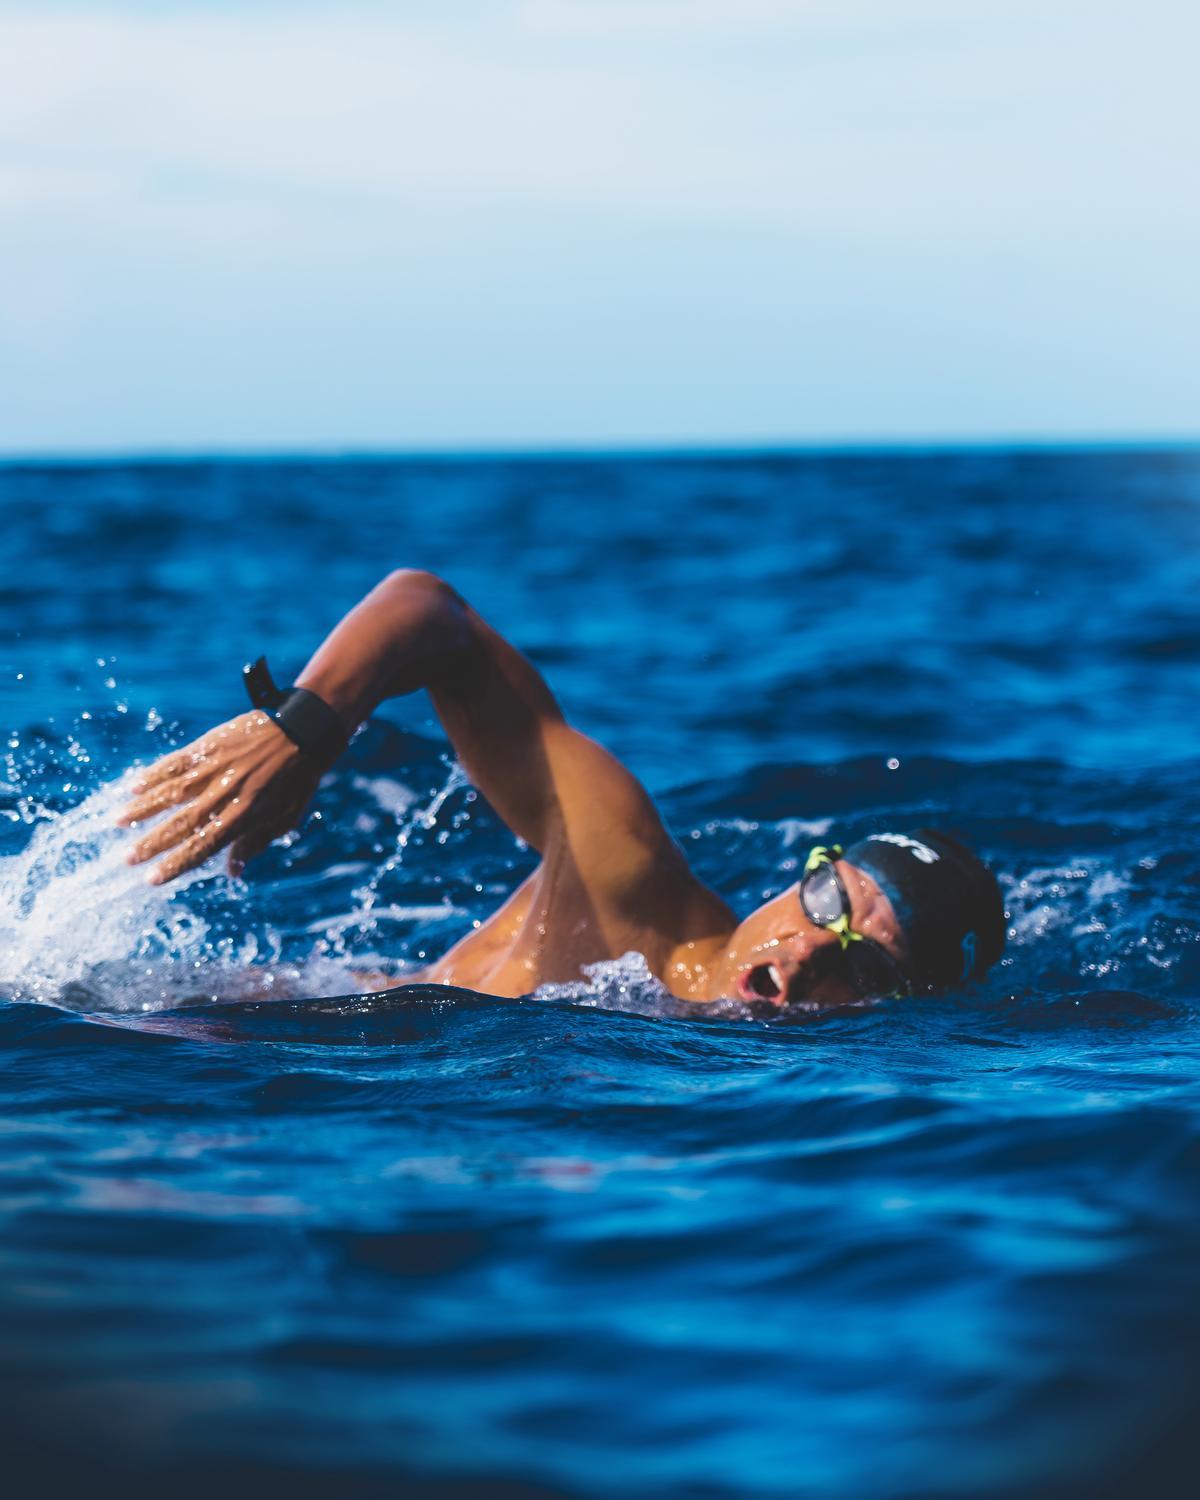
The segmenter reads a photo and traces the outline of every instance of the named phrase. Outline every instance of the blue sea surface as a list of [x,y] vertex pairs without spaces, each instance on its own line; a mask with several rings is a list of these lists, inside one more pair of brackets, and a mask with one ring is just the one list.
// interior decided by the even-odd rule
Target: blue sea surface
[[[3,464],[1,468],[0,1077],[0,1428],[9,1473],[34,1492],[377,1496],[995,1497],[1186,1494],[1200,1379],[1200,449],[1176,448]],[[353,743],[300,830],[232,881],[215,867],[162,890],[122,862],[128,838],[111,827],[130,771],[244,708],[239,667],[263,651],[282,681],[381,574],[400,565],[441,572],[544,670],[569,715],[644,778],[697,871],[742,912],[791,883],[809,843],[926,822],[960,831],[1000,872],[1011,920],[1008,955],[980,986],[939,997],[759,1021],[735,1006],[681,1016],[634,954],[518,1001],[418,987],[361,998],[354,969],[402,973],[488,915],[534,863],[459,774],[423,696],[389,704]]]

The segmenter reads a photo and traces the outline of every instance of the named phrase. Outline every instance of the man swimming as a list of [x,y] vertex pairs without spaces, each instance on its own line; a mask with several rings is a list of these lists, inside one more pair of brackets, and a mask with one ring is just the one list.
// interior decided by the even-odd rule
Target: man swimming
[[429,573],[403,569],[388,576],[333,630],[287,693],[278,693],[262,663],[247,675],[253,701],[260,704],[157,762],[139,781],[120,821],[132,829],[172,807],[178,810],[140,837],[128,856],[132,864],[158,859],[149,879],[164,884],[227,848],[231,874],[295,825],[350,735],[387,698],[426,688],[462,767],[510,829],[542,856],[538,867],[491,917],[434,963],[398,982],[450,984],[513,998],[546,983],[579,980],[583,966],[638,950],[671,993],[692,1002],[731,997],[781,1006],[801,1000],[830,1005],[944,987],[981,976],[1004,949],[1004,904],[994,877],[970,851],[945,834],[880,832],[849,847],[818,847],[810,853],[801,880],[739,921],[729,906],[695,877],[642,785],[610,753],[569,725],[540,673],[442,580]]

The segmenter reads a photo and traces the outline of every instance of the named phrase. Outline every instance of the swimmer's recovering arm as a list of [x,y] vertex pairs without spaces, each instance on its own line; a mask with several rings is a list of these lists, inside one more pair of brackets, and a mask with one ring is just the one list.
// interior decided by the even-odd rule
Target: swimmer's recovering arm
[[[685,867],[643,787],[612,755],[568,725],[544,680],[531,663],[499,635],[445,583],[430,573],[404,570],[391,574],[342,620],[296,680],[335,708],[350,733],[385,699],[426,687],[464,769],[513,832],[541,853],[564,847],[593,880],[627,882],[651,864]],[[323,768],[312,764],[270,718],[258,711],[240,716],[153,766],[142,779],[121,821],[131,826],[171,806],[181,810],[141,839],[128,856],[134,864],[165,854],[150,876],[158,884],[195,867],[227,845],[234,871],[295,823],[314,792]]]

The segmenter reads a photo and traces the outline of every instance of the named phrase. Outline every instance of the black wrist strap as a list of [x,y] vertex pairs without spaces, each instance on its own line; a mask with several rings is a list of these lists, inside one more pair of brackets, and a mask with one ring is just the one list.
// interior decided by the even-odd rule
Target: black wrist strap
[[348,737],[340,715],[315,693],[299,687],[279,688],[274,681],[265,658],[261,656],[254,662],[243,667],[243,677],[252,705],[270,715],[288,737],[304,752],[323,765],[331,765],[347,746]]

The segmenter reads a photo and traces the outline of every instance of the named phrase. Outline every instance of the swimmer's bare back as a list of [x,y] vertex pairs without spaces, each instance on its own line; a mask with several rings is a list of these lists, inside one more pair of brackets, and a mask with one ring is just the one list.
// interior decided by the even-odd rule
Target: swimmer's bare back
[[[541,854],[541,864],[495,914],[424,970],[404,975],[404,982],[441,982],[513,997],[544,983],[578,979],[583,965],[639,950],[655,973],[681,998],[705,999],[708,966],[738,924],[732,910],[693,875],[643,786],[611,753],[570,726],[538,670],[443,581],[427,572],[400,570],[387,576],[331,633],[296,680],[338,712],[348,736],[387,698],[426,689],[464,771],[515,835]],[[138,831],[149,817],[176,810],[137,840],[127,857],[134,864],[157,860],[148,877],[157,884],[171,880],[226,849],[233,873],[299,821],[327,767],[299,749],[267,714],[256,710],[239,716],[151,766],[141,778],[120,822]]]

